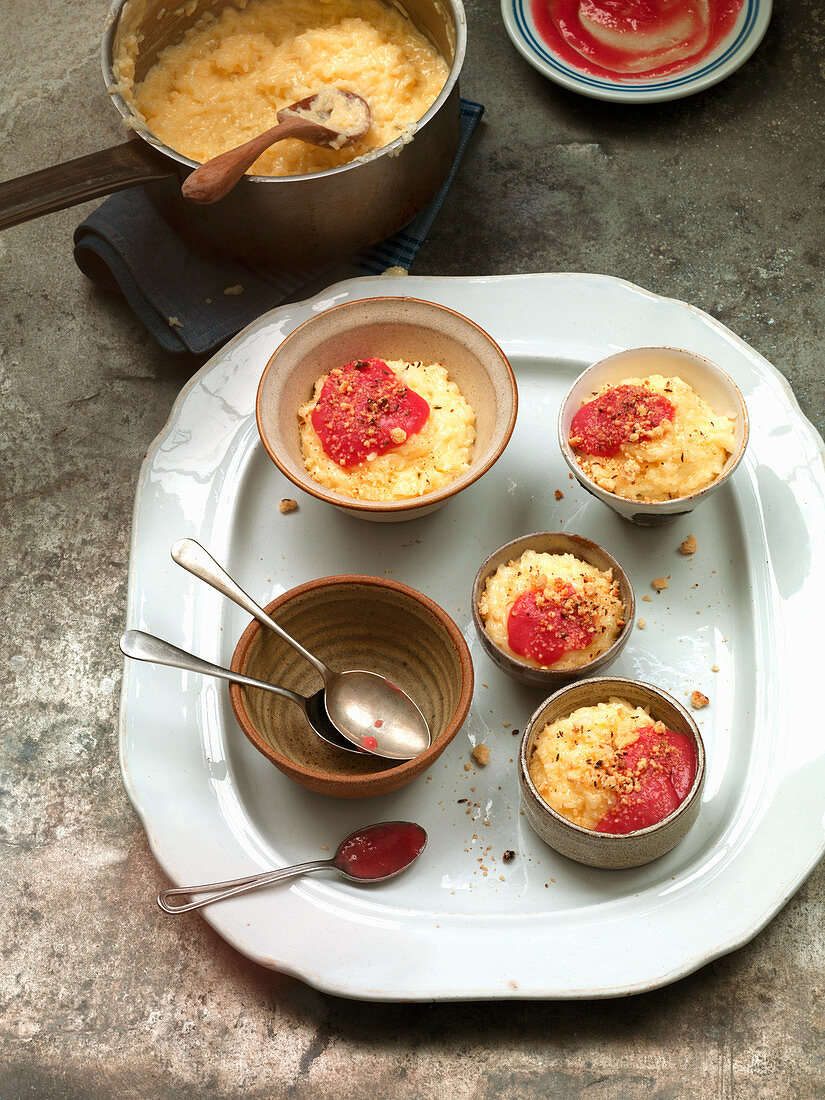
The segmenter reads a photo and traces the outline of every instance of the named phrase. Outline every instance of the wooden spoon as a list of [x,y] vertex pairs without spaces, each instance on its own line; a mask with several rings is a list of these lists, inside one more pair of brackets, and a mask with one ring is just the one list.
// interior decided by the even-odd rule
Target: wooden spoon
[[193,171],[182,184],[181,191],[184,198],[200,204],[214,203],[223,197],[233,188],[256,159],[274,143],[291,137],[316,145],[340,149],[353,143],[365,135],[372,121],[368,103],[359,95],[336,88],[329,88],[277,111],[278,124],[253,139],[206,162]]

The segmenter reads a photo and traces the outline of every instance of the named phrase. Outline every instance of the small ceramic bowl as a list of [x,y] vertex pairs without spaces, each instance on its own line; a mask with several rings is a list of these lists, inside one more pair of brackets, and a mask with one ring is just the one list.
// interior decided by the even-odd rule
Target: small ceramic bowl
[[[583,372],[571,387],[562,404],[558,420],[558,437],[563,456],[574,476],[583,487],[623,517],[638,525],[657,526],[671,522],[680,516],[688,513],[726,482],[743,458],[749,434],[748,414],[741,392],[727,373],[711,361],[695,353],[676,348],[650,347],[625,350],[601,360]],[[688,495],[659,502],[632,501],[601,489],[585,474],[568,442],[573,419],[577,411],[605,385],[616,385],[630,377],[646,377],[653,373],[680,377],[719,414],[735,417],[735,436],[734,449],[718,478],[705,488]]]
[[[249,741],[285,775],[313,791],[339,798],[361,798],[382,795],[402,787],[430,768],[459,730],[468,714],[473,692],[473,668],[467,644],[453,620],[428,597],[401,583],[369,576],[350,575],[322,578],[297,586],[267,605],[266,612],[307,648],[336,670],[363,668],[386,676],[409,694],[425,716],[433,736],[430,748],[414,759],[400,763],[334,749],[312,732],[301,709],[285,698],[232,685],[229,697],[236,717]],[[231,660],[232,670],[277,684],[309,697],[323,685],[317,672],[274,633],[253,620],[241,636]]]
[[[501,457],[515,426],[518,399],[515,378],[506,356],[486,332],[468,318],[441,305],[406,297],[381,297],[343,303],[311,318],[284,339],[269,361],[259,384],[256,406],[257,427],[266,452],[286,477],[302,490],[359,518],[385,522],[414,519],[434,510],[479,479]],[[308,475],[302,458],[297,415],[299,407],[311,397],[316,379],[334,368],[357,359],[372,358],[443,364],[476,414],[476,436],[470,468],[445,487],[422,496],[395,502],[357,500],[322,486]]]
[[[546,699],[530,718],[522,737],[518,763],[521,803],[530,825],[549,846],[573,860],[593,867],[619,869],[643,865],[665,854],[684,838],[698,816],[705,777],[705,753],[698,727],[686,710],[667,693],[651,685],[623,678],[600,677],[570,685]],[[687,797],[672,814],[653,826],[625,834],[600,833],[577,825],[552,809],[539,795],[530,777],[529,764],[537,738],[547,724],[568,716],[578,708],[608,701],[612,697],[622,698],[632,705],[647,708],[653,720],[662,720],[668,728],[685,735],[693,741],[697,755],[696,777]]]
[[[501,546],[486,558],[475,577],[472,594],[472,612],[475,629],[485,651],[502,671],[527,685],[553,690],[571,681],[603,671],[615,661],[629,640],[635,618],[635,597],[630,580],[615,558],[595,542],[581,536],[557,532],[539,532],[518,538]],[[618,582],[621,596],[625,609],[625,624],[616,640],[605,653],[580,668],[562,671],[539,668],[506,652],[494,642],[486,630],[478,608],[487,581],[500,566],[520,557],[527,549],[541,553],[560,554],[569,553],[603,571],[612,570],[614,580]]]

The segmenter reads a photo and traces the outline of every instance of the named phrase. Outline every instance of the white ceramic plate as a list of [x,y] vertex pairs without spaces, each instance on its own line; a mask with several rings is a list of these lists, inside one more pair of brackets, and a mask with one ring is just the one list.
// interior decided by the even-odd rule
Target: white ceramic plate
[[742,10],[732,31],[713,53],[691,68],[665,77],[623,80],[591,75],[572,66],[555,54],[538,32],[531,10],[531,0],[501,0],[501,11],[506,30],[513,43],[525,59],[545,76],[568,89],[590,97],[609,101],[630,103],[659,102],[685,97],[710,87],[732,74],[751,56],[762,40],[771,17],[772,0],[744,0]]
[[[227,345],[184,389],[139,475],[129,579],[128,626],[150,630],[209,659],[227,663],[246,620],[242,612],[171,563],[168,547],[180,536],[196,536],[262,602],[306,579],[339,572],[388,574],[430,594],[456,619],[469,641],[476,666],[476,693],[469,720],[431,772],[394,796],[360,802],[329,801],[290,783],[250,746],[233,720],[225,685],[163,668],[126,663],[120,730],[124,780],[161,866],[176,885],[215,881],[319,856],[359,825],[391,818],[415,819],[428,830],[431,842],[414,869],[372,890],[317,876],[213,905],[203,915],[224,938],[247,956],[337,994],[385,1000],[609,996],[651,989],[682,976],[750,939],[798,888],[825,847],[825,748],[818,722],[821,624],[825,616],[825,480],[822,442],[801,413],[786,382],[762,357],[706,313],[608,277],[563,274],[467,279],[365,279],[339,284],[314,299],[268,313]],[[637,590],[638,613],[646,619],[611,672],[650,681],[679,697],[697,687],[710,697],[710,707],[696,713],[709,757],[700,819],[684,842],[654,865],[623,872],[597,871],[569,862],[543,845],[519,814],[513,727],[521,729],[542,695],[508,680],[485,656],[473,633],[468,597],[478,564],[492,548],[527,531],[559,528],[597,539],[622,562]],[[253,405],[259,375],[278,340],[312,314],[344,300],[388,293],[415,295],[456,308],[484,326],[511,357],[520,388],[520,415],[509,449],[486,476],[435,515],[378,528],[302,495],[298,512],[281,516],[277,501],[294,493],[257,441]],[[693,514],[663,529],[630,526],[570,481],[554,437],[560,397],[583,367],[619,349],[659,343],[689,348],[718,362],[741,387],[753,422],[749,450],[732,480]],[[477,741],[492,750],[488,767],[464,770]],[[677,546],[691,532],[699,539],[694,558],[680,556]],[[669,574],[669,589],[657,596],[650,580]]]

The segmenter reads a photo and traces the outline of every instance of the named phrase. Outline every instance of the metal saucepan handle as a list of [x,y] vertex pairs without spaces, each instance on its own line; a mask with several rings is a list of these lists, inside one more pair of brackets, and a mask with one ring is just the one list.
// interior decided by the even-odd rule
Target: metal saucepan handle
[[[334,861],[330,859],[313,861],[238,879],[189,887],[170,888],[159,893],[157,897],[158,906],[164,911],[171,914],[190,911],[223,899],[283,881],[310,872],[335,867]],[[209,892],[211,896],[180,904],[169,904],[169,898]]]
[[290,699],[304,709],[306,702],[305,698],[285,688],[249,677],[213,664],[186,652],[159,638],[139,630],[131,630],[124,633],[120,640],[121,651],[130,658],[177,668],[198,674],[217,677],[239,685],[261,689]]
[[67,207],[140,184],[174,177],[176,173],[169,159],[138,137],[119,145],[14,179],[0,183],[0,230]]

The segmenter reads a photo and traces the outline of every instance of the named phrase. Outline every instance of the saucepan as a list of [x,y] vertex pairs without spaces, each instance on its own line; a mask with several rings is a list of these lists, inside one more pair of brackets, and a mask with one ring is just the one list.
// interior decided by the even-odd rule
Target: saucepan
[[449,173],[460,139],[459,76],[466,50],[466,19],[462,0],[404,0],[404,12],[435,45],[451,66],[449,76],[437,100],[419,122],[412,139],[400,138],[385,148],[335,169],[296,176],[245,176],[228,195],[212,206],[198,206],[182,198],[179,185],[197,164],[161,142],[141,123],[119,91],[113,64],[125,35],[136,35],[139,43],[134,78],[139,83],[164,47],[176,43],[202,15],[226,7],[226,0],[188,0],[177,5],[169,0],[115,0],[108,13],[101,50],[105,86],[132,137],[120,145],[0,184],[0,229],[125,188],[142,185],[165,220],[193,245],[270,267],[300,267],[342,257],[388,236],[403,226],[435,195]]

